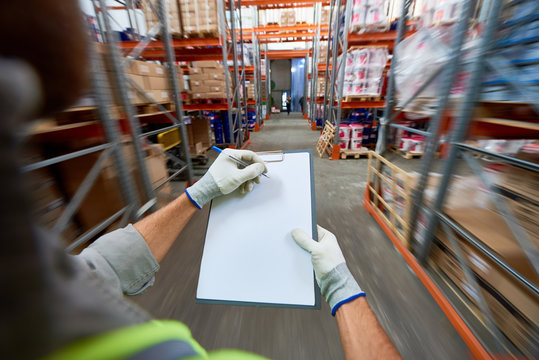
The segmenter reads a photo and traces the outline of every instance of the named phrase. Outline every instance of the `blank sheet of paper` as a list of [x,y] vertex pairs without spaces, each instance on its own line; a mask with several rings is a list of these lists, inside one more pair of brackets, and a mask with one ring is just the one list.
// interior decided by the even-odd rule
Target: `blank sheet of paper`
[[291,237],[291,229],[300,228],[313,236],[313,227],[314,197],[312,193],[312,185],[311,152],[293,152],[285,153],[283,162],[267,162],[269,179],[261,176],[261,184],[256,184],[252,192],[242,195],[237,192],[214,199],[211,206],[197,290],[197,299],[201,302],[219,302],[252,303],[280,306],[314,307],[318,305],[319,296],[316,288],[310,254],[299,247]]

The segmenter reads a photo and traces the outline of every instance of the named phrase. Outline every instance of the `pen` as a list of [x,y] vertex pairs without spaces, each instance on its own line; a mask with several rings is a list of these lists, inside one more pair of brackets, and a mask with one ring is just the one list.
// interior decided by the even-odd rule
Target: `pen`
[[[245,167],[251,165],[231,155],[227,154],[228,157],[237,163]],[[219,148],[215,146],[212,146],[212,149],[215,151],[219,153],[222,153],[222,149]],[[264,176],[268,178],[270,177],[264,173],[260,174]]]

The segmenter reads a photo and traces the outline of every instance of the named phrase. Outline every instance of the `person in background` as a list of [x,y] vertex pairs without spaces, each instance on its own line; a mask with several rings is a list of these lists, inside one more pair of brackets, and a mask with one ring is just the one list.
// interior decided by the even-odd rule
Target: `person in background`
[[290,96],[288,96],[286,101],[287,113],[289,115],[290,115],[291,107],[291,100]]
[[[123,297],[140,294],[153,285],[159,265],[191,217],[214,198],[238,190],[245,193],[251,191],[266,168],[262,160],[253,152],[244,150],[225,150],[215,161],[204,176],[168,205],[139,221],[100,237],[78,255],[67,255],[60,246],[59,237],[35,226],[23,174],[18,170],[22,130],[30,120],[53,114],[71,105],[87,86],[88,53],[87,36],[76,0],[30,0],[23,2],[7,1],[0,4],[0,29],[9,34],[0,52],[0,185],[0,222],[3,244],[0,261],[2,295],[0,310],[0,358],[93,359],[214,359],[257,360],[264,357],[235,350],[224,350],[208,353],[193,339],[187,326],[177,321],[156,319]],[[346,359],[399,359],[399,354],[377,321],[366,300],[365,295],[352,276],[334,235],[319,226],[319,243],[299,229],[292,230],[292,236],[296,243],[311,254],[316,279],[337,320]],[[253,164],[241,170],[226,154],[231,154]]]
[[304,112],[304,105],[305,99],[303,95],[302,96],[299,100],[299,106],[300,104],[302,115]]

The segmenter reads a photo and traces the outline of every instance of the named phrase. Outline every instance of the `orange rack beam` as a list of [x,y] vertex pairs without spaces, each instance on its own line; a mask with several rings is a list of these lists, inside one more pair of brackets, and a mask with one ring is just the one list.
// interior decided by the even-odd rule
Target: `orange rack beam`
[[348,43],[351,44],[358,42],[362,42],[385,41],[395,41],[397,34],[397,30],[391,30],[393,31],[381,32],[364,33],[360,34],[352,33],[348,35]]
[[345,102],[341,102],[341,108],[345,109],[360,108],[384,108],[385,106],[385,100],[382,100],[378,101],[359,101]]
[[[271,33],[259,34],[257,35],[258,39],[262,40],[273,39],[284,39],[292,37],[295,38],[312,38],[315,36],[315,32],[303,31],[292,31],[294,32],[276,33]],[[252,40],[252,34],[244,34],[244,40]],[[320,36],[324,37],[328,37],[328,31],[321,31]]]
[[[173,39],[172,44],[174,48],[206,47],[211,46],[220,46],[220,42],[219,38],[189,38],[187,39]],[[122,41],[118,42],[118,46],[122,49],[127,50],[131,50],[135,48],[139,42],[137,41]],[[164,45],[162,41],[153,41],[148,44],[147,49],[164,49]]]
[[[271,25],[261,26],[254,28],[254,32],[258,33],[267,32],[288,32],[307,31],[316,30],[318,27],[318,25],[306,24],[297,24],[293,26],[287,26]],[[321,31],[328,31],[328,24],[324,25],[321,25]]]
[[[297,1],[287,0],[242,0],[241,3],[242,6],[257,6],[276,5],[280,5],[292,7],[297,7],[298,4],[310,4],[311,6],[317,3],[330,3],[326,0],[301,0]],[[238,4],[237,0],[235,3]]]
[[211,110],[215,111],[228,110],[228,104],[224,103],[221,103],[217,104],[184,104],[182,108],[186,111],[198,111]]
[[299,58],[303,58],[307,55],[310,54],[310,50],[275,50],[273,51],[269,51],[267,52],[268,56],[268,59],[286,59]]

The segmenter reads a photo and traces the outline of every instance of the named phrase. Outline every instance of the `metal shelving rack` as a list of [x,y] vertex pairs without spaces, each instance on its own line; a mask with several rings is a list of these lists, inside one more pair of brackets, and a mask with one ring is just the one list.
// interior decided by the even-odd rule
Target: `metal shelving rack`
[[[193,173],[186,133],[182,107],[178,91],[174,54],[172,50],[171,38],[167,26],[163,0],[158,0],[158,18],[164,19],[160,25],[163,45],[166,51],[168,67],[168,76],[175,99],[176,113],[181,116],[175,117],[160,104],[155,104],[174,124],[153,132],[142,133],[135,109],[129,100],[127,84],[128,79],[122,70],[126,64],[121,57],[112,32],[108,10],[104,0],[94,0],[93,4],[96,11],[99,28],[107,43],[108,59],[114,71],[114,80],[125,118],[128,124],[128,132],[134,148],[136,163],[141,179],[144,199],[140,199],[136,190],[135,181],[130,173],[122,150],[120,120],[113,108],[111,88],[105,73],[105,66],[102,58],[92,46],[90,50],[91,75],[97,115],[101,121],[105,135],[106,143],[86,149],[48,159],[24,166],[21,171],[29,172],[100,151],[102,152],[53,226],[53,232],[58,235],[65,230],[82,203],[98,177],[107,159],[112,155],[118,174],[118,179],[125,206],[111,216],[87,231],[68,245],[66,250],[71,251],[84,244],[114,223],[119,221],[119,226],[124,226],[130,221],[136,221],[150,210],[156,209],[157,203],[155,193],[159,188],[182,173],[186,173],[189,182],[193,182]],[[142,144],[147,136],[158,134],[178,127],[182,137],[183,158],[173,160],[180,163],[181,168],[155,187],[151,186],[142,150]],[[131,55],[136,58],[148,43],[148,41],[141,41]],[[148,100],[155,103],[155,101],[147,96]],[[160,29],[152,29],[157,33]]]
[[[395,85],[393,76],[390,77],[384,113],[377,145],[377,152],[382,153],[386,150],[387,128],[393,127],[426,136],[426,148],[421,164],[420,179],[412,195],[409,220],[408,243],[413,245],[410,253],[375,211],[370,201],[370,191],[366,190],[364,205],[380,224],[446,314],[476,357],[485,358],[514,352],[520,354],[496,326],[491,310],[480,289],[477,278],[467,262],[457,236],[495,264],[537,299],[539,291],[536,285],[513,268],[472,233],[442,211],[449,187],[454,176],[458,159],[462,158],[476,176],[487,188],[491,200],[504,219],[508,228],[538,275],[539,271],[539,252],[491,179],[486,175],[480,161],[470,154],[476,154],[529,171],[539,172],[539,164],[484,150],[464,143],[474,121],[486,128],[491,124],[472,117],[473,109],[480,97],[485,69],[492,70],[523,95],[531,107],[539,114],[539,97],[536,91],[519,81],[518,68],[495,53],[501,47],[522,42],[506,40],[522,25],[534,19],[539,9],[538,5],[532,15],[500,25],[500,14],[504,7],[503,0],[493,0],[483,4],[479,18],[485,22],[473,59],[463,62],[464,42],[473,11],[474,2],[467,0],[461,3],[461,14],[454,33],[449,59],[443,68],[428,78],[410,99],[397,110],[395,106]],[[474,319],[462,315],[461,300],[447,301],[451,294],[459,292],[453,288],[448,289],[440,283],[432,281],[438,277],[430,271],[428,276],[423,268],[430,269],[428,259],[438,226],[449,242],[467,283],[472,287],[481,316],[481,324],[477,324]],[[465,65],[469,66],[470,78],[466,89],[452,116],[448,142],[449,152],[442,165],[441,178],[433,204],[428,206],[423,205],[425,189],[434,160],[435,153],[440,144],[440,128],[444,112],[450,108],[449,97],[459,69]],[[429,122],[428,131],[423,131],[391,123],[413,99],[437,77],[442,80],[438,90],[436,111]],[[422,242],[415,241],[414,232],[420,210],[426,213],[428,219],[425,233]],[[405,33],[408,10],[413,1],[404,1],[398,28],[397,43],[401,41]],[[539,130],[536,124],[519,121],[500,121],[505,127],[518,126],[524,134],[531,134],[521,129],[535,129],[534,137],[538,136]],[[392,71],[398,63],[398,54],[394,53],[391,65]],[[504,35],[498,30],[510,27],[514,28]],[[526,1],[513,1],[504,6],[513,6]]]
[[[243,147],[248,139],[248,133],[242,123],[243,115],[243,107],[246,106],[247,101],[245,93],[245,68],[243,60],[243,37],[240,38],[240,42],[237,41],[237,35],[242,33],[240,16],[239,29],[236,29],[236,9],[234,1],[227,2],[230,16],[229,29],[227,28],[225,0],[217,0],[218,10],[220,19],[219,23],[220,31],[220,43],[223,55],[223,60],[225,67],[225,79],[227,96],[229,131],[229,137],[232,144],[239,148]],[[231,55],[233,63],[233,76],[231,79],[228,65]],[[238,53],[238,47],[242,48]]]
[[316,27],[315,34],[313,38],[311,50],[311,72],[310,70],[311,78],[310,98],[309,104],[310,122],[311,128],[316,128],[317,89],[318,73],[318,66],[320,46],[320,42],[321,34],[320,36],[321,3],[316,3],[314,6],[313,23]]
[[[344,8],[344,13],[340,15],[342,0],[333,0],[330,9],[332,21],[330,25],[332,34],[331,47],[328,47],[328,52],[331,52],[332,64],[330,80],[329,84],[332,84],[332,88],[329,92],[329,97],[323,101],[328,110],[328,120],[335,125],[335,131],[338,135],[342,112],[342,105],[344,78],[346,63],[346,56],[348,48],[348,33],[352,12],[353,1],[346,1]],[[344,16],[344,24],[342,28],[340,27]],[[327,71],[329,71],[329,62],[327,65]],[[337,89],[335,89],[333,84],[337,84]]]
[[260,41],[255,30],[258,26],[259,22],[258,15],[258,6],[252,6],[253,22],[252,37],[252,41],[254,57],[254,73],[253,75],[255,91],[255,103],[256,121],[256,125],[255,130],[258,131],[263,124],[262,113],[263,99],[262,94],[267,94],[267,89],[262,90],[261,60],[261,52]]

